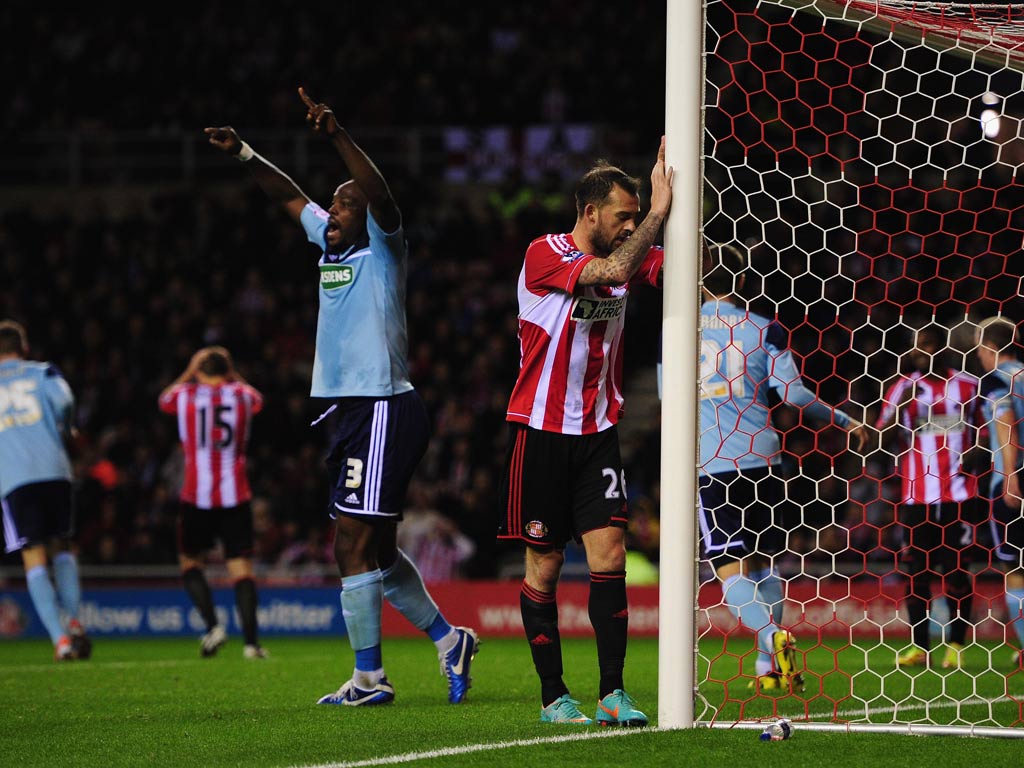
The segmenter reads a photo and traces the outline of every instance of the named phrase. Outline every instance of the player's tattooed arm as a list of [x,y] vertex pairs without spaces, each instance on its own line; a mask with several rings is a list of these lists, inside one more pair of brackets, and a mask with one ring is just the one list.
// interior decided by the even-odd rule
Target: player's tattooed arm
[[[270,199],[281,204],[292,219],[301,223],[301,212],[310,201],[308,197],[289,176],[259,154],[248,148],[251,156],[243,163]],[[208,137],[209,143],[227,154],[244,159],[241,154],[247,146],[230,126],[209,127],[204,130]]]
[[590,260],[581,273],[577,284],[586,285],[620,285],[628,281],[639,267],[654,241],[671,207],[674,170],[666,164],[666,138],[662,136],[656,161],[651,173],[651,200],[650,211],[643,221],[626,241],[606,258]]
[[587,263],[581,272],[578,285],[620,285],[625,283],[633,276],[650,249],[664,219],[651,212],[628,239],[607,257],[593,259]]

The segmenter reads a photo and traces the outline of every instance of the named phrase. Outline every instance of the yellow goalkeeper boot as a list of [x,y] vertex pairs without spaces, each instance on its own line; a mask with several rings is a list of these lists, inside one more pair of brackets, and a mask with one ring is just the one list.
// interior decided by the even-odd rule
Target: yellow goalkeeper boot
[[774,659],[780,681],[787,682],[793,693],[803,693],[806,686],[802,673],[797,669],[797,659],[795,649],[796,641],[792,634],[785,630],[778,630],[772,635]]
[[961,667],[962,663],[962,658],[963,646],[959,643],[951,642],[945,653],[942,665],[943,669],[957,669]]
[[898,656],[897,663],[900,668],[914,667],[923,667],[928,665],[928,652],[916,646],[912,646]]

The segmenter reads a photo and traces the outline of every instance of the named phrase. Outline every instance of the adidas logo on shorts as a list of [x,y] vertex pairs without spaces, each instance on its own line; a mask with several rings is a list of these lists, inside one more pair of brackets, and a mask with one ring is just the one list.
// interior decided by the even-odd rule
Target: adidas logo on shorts
[[351,493],[345,498],[345,502],[349,504],[359,504],[359,499],[355,493]]

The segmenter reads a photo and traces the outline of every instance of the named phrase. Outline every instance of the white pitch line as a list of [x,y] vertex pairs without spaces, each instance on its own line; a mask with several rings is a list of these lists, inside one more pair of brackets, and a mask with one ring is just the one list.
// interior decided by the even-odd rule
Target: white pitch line
[[[905,706],[900,705],[856,710],[845,710],[837,713],[836,717],[850,717],[860,715],[867,716],[892,712],[897,712],[934,709],[1000,704],[1017,704],[1014,700],[1007,696],[995,698],[982,698],[974,697],[959,701],[950,700],[931,703],[922,703]],[[827,715],[830,713],[821,713]]]
[[[190,658],[184,658],[156,660],[138,660],[106,661],[94,658],[87,661],[53,662],[18,665],[0,665],[0,675],[28,672],[50,672],[63,675],[72,670],[80,671],[91,669],[128,669],[147,666],[162,667],[172,667],[182,665],[206,665],[212,662],[190,654]],[[300,661],[322,661],[322,656],[310,655],[293,656],[289,655],[287,659],[291,662]],[[269,661],[261,661],[260,666],[265,666]]]
[[[594,731],[560,736],[474,744],[371,758],[363,760],[298,766],[292,768],[370,768],[374,766],[394,765],[422,760],[519,747],[526,747],[552,743],[562,743],[645,733],[660,732],[660,728],[643,728],[639,729],[622,729],[610,731]],[[904,712],[928,709],[949,708],[959,706],[966,707],[1014,702],[1008,697],[989,699],[974,698],[961,701],[952,701],[893,707],[879,707],[866,710],[846,710],[836,713],[835,717],[870,716],[894,711]],[[821,712],[809,716],[831,717],[831,713]]]
[[139,667],[172,667],[208,663],[198,659],[174,659],[143,661],[85,661],[55,662],[44,664],[33,664],[14,666],[0,666],[0,676],[26,672],[51,672],[62,675],[73,671],[94,670],[129,669]]
[[373,766],[391,765],[441,757],[445,757],[518,747],[525,747],[546,744],[560,743],[627,736],[642,733],[657,732],[658,728],[628,728],[630,729],[598,730],[558,736],[474,744],[386,756],[362,760],[319,764],[315,765],[299,766],[294,768],[367,768]]
[[[959,707],[973,707],[989,705],[1011,704],[1016,706],[1016,701],[1008,696],[1002,696],[997,698],[981,698],[975,697],[959,701],[942,701],[931,703],[920,703],[871,708],[867,709],[852,709],[842,710],[834,714],[830,711],[812,712],[806,714],[810,718],[833,718],[864,717],[880,714],[909,712],[921,710],[944,709]],[[798,721],[806,716],[804,712],[786,713],[781,711],[773,717],[784,716]]]

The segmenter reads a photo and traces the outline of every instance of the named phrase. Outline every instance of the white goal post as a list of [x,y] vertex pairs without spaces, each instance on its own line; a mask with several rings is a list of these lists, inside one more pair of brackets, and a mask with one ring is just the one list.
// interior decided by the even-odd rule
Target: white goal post
[[[700,562],[697,518],[699,448],[701,243],[735,244],[748,256],[746,300],[753,311],[783,326],[807,386],[821,400],[870,425],[923,324],[944,327],[956,369],[979,377],[974,330],[986,316],[1024,323],[1024,130],[1024,103],[1024,3],[971,3],[880,0],[666,0],[666,158],[675,171],[673,208],[665,231],[658,727],[762,728],[766,720],[787,716],[801,729],[1024,738],[1024,667],[1005,661],[1017,642],[987,520],[972,521],[974,596],[967,637],[951,671],[939,665],[956,619],[942,612],[948,566],[926,567],[934,583],[929,611],[933,663],[917,669],[898,662],[912,635],[903,599],[906,576],[901,554],[899,465],[903,450],[890,446],[870,454],[847,451],[842,431],[813,423],[795,408],[780,408],[787,544],[776,560],[787,590],[782,627],[793,630],[807,675],[806,691],[767,691],[758,686],[755,635],[732,615],[710,568]],[[983,443],[988,434],[980,416],[973,435]],[[983,479],[976,494],[987,511]]]

